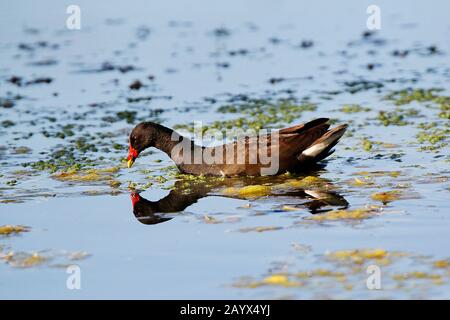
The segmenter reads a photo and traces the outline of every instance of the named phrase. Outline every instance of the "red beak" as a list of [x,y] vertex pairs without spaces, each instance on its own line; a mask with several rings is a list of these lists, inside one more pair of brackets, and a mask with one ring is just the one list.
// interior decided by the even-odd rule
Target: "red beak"
[[127,160],[128,160],[127,164],[129,169],[133,164],[135,160],[138,156],[138,153],[136,149],[134,149],[130,144],[129,149],[129,151]]
[[133,193],[130,195],[133,207],[134,207],[137,202],[140,201],[140,197],[138,193]]

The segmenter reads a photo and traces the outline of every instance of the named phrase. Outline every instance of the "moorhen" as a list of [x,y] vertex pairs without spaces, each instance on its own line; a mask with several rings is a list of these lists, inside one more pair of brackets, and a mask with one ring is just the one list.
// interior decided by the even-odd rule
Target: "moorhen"
[[137,125],[130,134],[129,141],[128,167],[131,167],[140,153],[150,147],[154,147],[166,153],[176,164],[179,170],[183,173],[197,175],[231,176],[246,175],[252,176],[280,174],[287,172],[300,172],[333,153],[332,149],[337,143],[347,128],[347,124],[343,124],[329,130],[328,118],[319,118],[303,124],[297,125],[262,135],[247,137],[220,146],[206,147],[200,146],[171,129],[152,122],[143,122]]

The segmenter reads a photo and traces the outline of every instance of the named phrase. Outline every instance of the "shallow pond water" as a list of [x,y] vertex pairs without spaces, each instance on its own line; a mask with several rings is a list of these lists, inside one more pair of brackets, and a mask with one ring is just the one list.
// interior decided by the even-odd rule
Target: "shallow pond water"
[[[78,1],[82,14],[82,30],[66,30],[65,25],[67,3],[21,1],[0,4],[0,276],[0,298],[149,298],[156,299],[209,298],[364,298],[450,298],[450,228],[448,123],[450,108],[449,78],[450,26],[446,17],[449,7],[444,1],[415,3],[378,1],[382,12],[382,29],[375,33],[365,30],[367,2],[351,1],[340,4],[293,1],[275,3],[255,1],[214,3],[199,1],[195,6],[172,1],[152,5],[144,1],[110,5],[100,2]],[[334,123],[348,123],[350,127],[333,154],[319,169],[300,175],[238,179],[195,178],[178,175],[170,159],[155,149],[142,154],[131,169],[126,169],[127,141],[131,128],[145,119],[184,129],[193,121],[202,121],[204,125],[221,128],[234,125],[277,128],[326,116]],[[377,265],[381,271],[381,290],[369,290],[366,285],[368,265]],[[81,272],[81,290],[67,290],[68,265],[79,265]]]

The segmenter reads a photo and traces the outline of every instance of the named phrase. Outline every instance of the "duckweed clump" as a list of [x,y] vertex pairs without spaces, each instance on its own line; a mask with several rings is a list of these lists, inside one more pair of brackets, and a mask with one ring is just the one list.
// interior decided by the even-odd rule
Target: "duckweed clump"
[[[238,104],[220,106],[218,112],[222,113],[239,114],[243,116],[235,119],[215,121],[208,125],[203,126],[203,130],[214,129],[220,130],[237,128],[258,130],[269,127],[280,127],[284,124],[289,124],[298,119],[302,116],[303,112],[314,111],[317,109],[317,105],[309,102],[300,103],[293,99],[281,99],[274,102],[264,99],[250,99]],[[182,129],[193,132],[194,126],[192,125],[178,125],[174,127],[177,129]]]
[[275,286],[287,288],[294,287],[298,287],[303,285],[302,283],[298,281],[292,280],[287,276],[289,275],[281,274],[274,274],[269,276],[268,276],[260,281],[245,282],[239,283],[234,284],[235,287],[246,288],[255,288],[263,286]]
[[393,91],[384,97],[386,98],[384,99],[392,101],[398,106],[408,104],[414,101],[419,102],[433,102],[437,104],[448,105],[450,104],[450,97],[448,96],[440,95],[436,94],[444,90],[439,88],[423,89],[415,89],[409,88],[404,90]]
[[255,198],[269,195],[271,192],[271,188],[270,186],[260,185],[248,185],[250,186],[245,186],[241,188],[230,187],[223,190],[222,193],[227,196],[235,196],[243,198]]
[[429,143],[433,145],[437,144],[441,142],[445,141],[450,133],[450,129],[433,129],[435,130],[424,131],[420,131],[416,136],[419,143]]
[[308,220],[321,221],[321,222],[326,221],[337,221],[342,220],[340,221],[351,220],[362,220],[370,218],[376,215],[377,211],[367,208],[359,208],[361,209],[347,210],[336,210],[321,214],[309,216],[304,219]]
[[398,190],[391,190],[393,191],[379,192],[374,193],[371,195],[371,199],[373,200],[383,202],[381,203],[386,204],[393,201],[398,200],[401,198],[401,192]]
[[450,119],[450,96],[438,94],[444,90],[439,88],[423,89],[413,89],[409,88],[404,90],[394,91],[388,94],[385,98],[386,99],[394,102],[395,105],[399,106],[408,104],[412,102],[416,102],[423,103],[428,102],[433,104],[438,105],[440,111],[437,116],[442,119]]
[[30,228],[25,226],[17,225],[2,225],[4,226],[0,226],[0,235],[6,235],[17,234],[30,231]]
[[411,117],[416,117],[419,115],[419,111],[415,109],[400,109],[400,108],[393,111],[379,111],[379,113],[377,117],[377,119],[382,125],[387,126],[393,125],[400,126],[404,126],[409,124],[409,123],[406,119],[406,118]]
[[341,112],[346,113],[351,113],[366,112],[371,111],[371,109],[366,107],[362,107],[361,105],[357,104],[349,104],[347,105],[343,105],[340,110]]
[[365,151],[371,151],[373,146],[373,145],[371,141],[367,139],[363,139],[362,142],[362,146]]

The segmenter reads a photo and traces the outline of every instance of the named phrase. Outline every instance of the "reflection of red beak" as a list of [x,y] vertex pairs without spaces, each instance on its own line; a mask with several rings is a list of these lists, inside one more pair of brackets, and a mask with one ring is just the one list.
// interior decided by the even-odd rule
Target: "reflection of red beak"
[[138,156],[138,153],[136,149],[134,149],[130,144],[129,151],[127,161],[128,168],[130,168],[133,164],[135,160]]
[[138,193],[133,193],[130,195],[133,207],[134,207],[137,202],[140,201],[140,197]]

